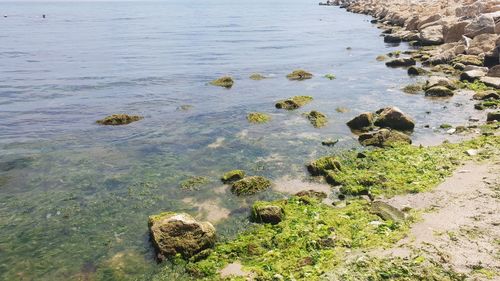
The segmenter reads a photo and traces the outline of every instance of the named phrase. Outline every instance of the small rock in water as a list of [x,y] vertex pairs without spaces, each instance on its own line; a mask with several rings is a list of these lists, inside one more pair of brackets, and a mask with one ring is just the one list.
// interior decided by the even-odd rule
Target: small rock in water
[[333,146],[339,142],[338,138],[337,140],[328,140],[322,141],[322,145],[327,146]]
[[456,132],[456,129],[454,128],[452,128],[446,131],[448,132],[445,133],[452,134]]

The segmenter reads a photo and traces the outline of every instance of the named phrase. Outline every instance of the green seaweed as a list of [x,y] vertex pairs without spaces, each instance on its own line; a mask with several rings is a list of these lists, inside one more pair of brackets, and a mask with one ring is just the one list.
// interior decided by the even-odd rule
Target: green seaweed
[[221,181],[224,183],[229,183],[238,180],[243,179],[245,176],[245,172],[242,170],[232,170],[225,173],[224,174],[221,178]]
[[235,182],[231,185],[231,192],[232,192],[239,196],[244,195],[252,195],[258,192],[265,190],[271,186],[271,181],[263,177],[259,176],[250,176],[252,177],[247,177],[239,180]]
[[271,118],[268,114],[257,112],[252,112],[247,115],[247,120],[251,123],[259,124],[268,122]]
[[304,70],[300,69],[296,70],[292,71],[294,72],[288,74],[286,77],[290,80],[299,80],[311,79],[313,75],[310,73]]
[[280,109],[293,110],[301,107],[311,102],[314,99],[310,96],[294,96],[294,97],[284,100],[278,101],[275,106],[276,108]]
[[314,110],[310,112],[305,114],[305,115],[311,123],[315,128],[320,128],[326,126],[326,125],[328,122],[327,116],[324,114],[318,111],[314,111]]
[[218,86],[226,88],[230,88],[233,86],[234,82],[234,80],[229,76],[224,76],[210,82],[211,85]]
[[114,114],[109,116],[108,116],[100,120],[97,120],[96,123],[103,125],[124,125],[141,120],[144,117],[136,115],[120,114]]

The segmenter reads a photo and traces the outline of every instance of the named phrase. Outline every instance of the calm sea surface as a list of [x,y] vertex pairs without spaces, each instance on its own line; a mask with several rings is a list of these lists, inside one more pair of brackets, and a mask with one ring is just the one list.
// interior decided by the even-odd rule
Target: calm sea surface
[[[230,1],[226,0],[166,0],[153,2],[0,2],[0,169],[0,280],[113,280],[139,277],[157,269],[147,235],[147,216],[162,211],[186,211],[200,218],[214,221],[222,239],[229,238],[246,227],[247,208],[253,200],[281,197],[276,191],[268,191],[251,198],[238,198],[223,188],[218,179],[223,172],[237,168],[246,170],[248,174],[266,176],[285,185],[294,179],[307,180],[304,163],[319,156],[357,147],[355,137],[344,124],[362,111],[374,111],[387,105],[396,105],[416,119],[418,125],[412,137],[417,143],[444,138],[443,134],[423,126],[435,127],[442,123],[463,124],[473,113],[472,107],[459,107],[469,99],[461,95],[449,100],[429,100],[420,95],[405,95],[399,88],[416,81],[400,69],[388,69],[375,56],[408,47],[384,44],[368,16],[347,13],[339,8],[318,6],[317,1],[281,0]],[[113,113],[143,114],[144,120],[126,126],[108,127],[95,124],[96,120]],[[273,108],[275,101],[295,95],[312,95],[315,101],[299,110],[287,112]],[[329,115],[329,126],[319,129],[314,129],[301,114],[314,109]],[[179,189],[179,183],[193,176],[205,176],[210,182],[193,191]],[[313,80],[289,82],[284,76],[299,67],[315,74]],[[207,85],[209,81],[223,75],[233,75],[236,84],[230,90]],[[273,119],[268,124],[250,125],[245,116],[254,111],[269,113]],[[334,148],[321,147],[321,140],[341,139]],[[255,82],[247,77],[256,71],[269,77]],[[336,74],[337,80],[322,78],[327,73]],[[348,107],[349,113],[338,113],[336,107]]]

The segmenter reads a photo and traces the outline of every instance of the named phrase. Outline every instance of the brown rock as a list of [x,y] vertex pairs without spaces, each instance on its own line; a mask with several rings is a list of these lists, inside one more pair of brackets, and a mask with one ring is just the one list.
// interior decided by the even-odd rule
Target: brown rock
[[471,22],[467,21],[461,21],[463,22],[453,23],[448,25],[444,25],[443,28],[443,38],[445,43],[453,42],[457,42],[463,39],[462,38],[462,37],[465,33],[465,26],[466,26]]
[[365,112],[355,117],[347,123],[350,129],[355,130],[362,130],[365,128],[371,127],[373,124],[374,117],[372,113],[370,112]]
[[377,111],[378,117],[374,123],[377,126],[387,128],[391,128],[397,130],[414,130],[415,123],[413,119],[404,113],[397,107],[389,107],[387,108],[383,108]]
[[486,15],[481,15],[466,26],[464,30],[465,34],[465,36],[472,38],[473,38],[481,34],[490,33],[495,33],[495,23],[494,19],[490,16]]

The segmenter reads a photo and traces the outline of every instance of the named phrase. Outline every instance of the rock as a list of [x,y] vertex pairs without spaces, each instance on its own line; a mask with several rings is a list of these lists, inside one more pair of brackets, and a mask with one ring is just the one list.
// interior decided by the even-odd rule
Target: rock
[[298,69],[300,70],[295,70],[291,73],[286,76],[289,80],[300,80],[311,79],[313,75],[310,73],[304,70],[302,70]]
[[412,66],[408,68],[408,75],[416,76],[425,75],[430,72],[420,67]]
[[404,221],[405,217],[404,213],[398,209],[388,204],[381,201],[375,201],[371,203],[370,210],[372,213],[377,215],[381,218],[386,221],[400,222]]
[[97,120],[96,123],[103,125],[125,125],[143,119],[143,117],[141,116],[136,115],[120,114],[115,114],[108,116],[100,120]]
[[456,88],[453,82],[449,79],[445,77],[441,76],[431,76],[426,82],[424,89],[428,89],[437,86],[443,86],[448,88],[448,89],[452,90],[456,89]]
[[234,83],[233,79],[229,76],[223,76],[223,77],[216,79],[210,82],[210,84],[217,86],[218,86],[226,88],[230,88],[232,87]]
[[500,122],[500,111],[495,111],[497,112],[489,112],[487,115],[487,122],[498,121]]
[[242,170],[232,170],[228,172],[227,172],[221,177],[221,181],[224,183],[230,183],[244,178],[245,174],[246,173]]
[[377,111],[378,117],[374,123],[377,126],[385,128],[391,128],[397,130],[413,130],[415,126],[415,122],[409,116],[402,112],[399,108],[395,107],[389,107],[387,108],[383,108]]
[[384,42],[387,43],[399,43],[403,41],[399,35],[392,34],[388,34],[384,36]]
[[332,80],[336,79],[336,76],[333,74],[325,74],[324,77],[330,80]]
[[301,191],[295,194],[296,196],[301,197],[308,196],[306,197],[314,198],[320,200],[327,198],[327,194],[324,192],[312,190],[304,190],[306,191]]
[[317,128],[323,127],[327,124],[328,120],[326,115],[318,111],[314,111],[314,110],[310,112],[305,114],[306,116],[314,127]]
[[359,136],[358,140],[362,145],[367,146],[374,146],[383,148],[392,146],[396,144],[401,143],[411,144],[411,140],[410,137],[403,133],[393,130],[385,129],[381,129],[374,132],[365,133]]
[[492,67],[488,70],[487,76],[492,77],[500,77],[500,65],[496,65]]
[[401,90],[404,92],[410,94],[416,94],[422,91],[423,89],[421,85],[419,84],[411,84],[406,86]]
[[213,246],[216,239],[216,231],[212,224],[208,222],[199,222],[186,213],[178,213],[166,212],[156,215],[150,216],[148,223],[153,244],[160,259],[181,254],[184,258],[188,258],[200,252]]
[[495,32],[495,23],[494,19],[490,16],[486,15],[481,15],[475,19],[466,26],[464,30],[466,36],[470,38],[473,38],[481,34],[490,33],[494,34]]
[[485,91],[477,92],[478,93],[474,94],[473,99],[478,100],[487,100],[489,99],[496,100],[500,99],[500,93],[494,90],[489,90]]
[[376,60],[379,61],[385,61],[387,58],[388,57],[384,55],[380,55],[376,57]]
[[331,147],[338,143],[339,142],[338,138],[337,140],[326,140],[321,142],[322,145]]
[[433,25],[425,28],[420,31],[420,40],[421,44],[425,46],[432,45],[438,45],[444,43],[443,34],[443,27],[440,25]]
[[314,176],[326,175],[329,171],[340,171],[341,169],[341,165],[340,163],[335,157],[331,156],[325,156],[311,162],[307,165],[307,168],[310,174]]
[[445,43],[456,42],[460,41],[465,32],[465,26],[466,26],[471,22],[467,21],[463,21],[459,22],[454,22],[450,25],[444,25],[443,28],[443,39]]
[[373,125],[374,117],[373,113],[367,112],[365,112],[355,117],[351,120],[347,122],[347,124],[351,130],[363,130],[372,126]]
[[391,67],[400,67],[411,66],[416,64],[416,61],[412,58],[397,58],[399,59],[394,59],[390,61],[386,62],[386,66]]
[[238,196],[243,195],[251,195],[264,190],[271,186],[271,181],[263,177],[259,176],[250,176],[252,177],[247,177],[237,181],[233,183],[231,187],[231,191]]
[[257,80],[256,81],[265,79],[266,77],[259,73],[254,73],[250,75],[249,78],[253,80]]
[[470,43],[470,45],[467,51],[468,56],[469,55],[479,55],[483,53],[489,53],[493,52],[496,47],[496,41],[498,37],[498,35],[494,34],[482,34],[475,37],[474,38]]
[[256,112],[252,112],[247,115],[247,120],[251,123],[264,123],[268,122],[271,118],[268,114]]
[[466,154],[469,156],[476,156],[478,152],[476,149],[470,149],[466,151]]
[[295,96],[291,98],[277,102],[275,106],[279,109],[293,110],[307,104],[313,100],[314,99],[310,96]]
[[268,205],[264,202],[255,202],[252,208],[252,218],[255,222],[264,223],[277,224],[283,220],[284,215],[284,211],[282,207],[274,205]]
[[460,63],[453,63],[453,68],[458,70],[462,71],[464,70],[466,66],[464,64]]
[[483,65],[484,61],[479,57],[475,55],[459,55],[451,62],[456,63],[458,63],[466,65],[481,66]]
[[417,29],[419,30],[423,28],[430,23],[433,23],[438,21],[441,19],[441,15],[437,14],[435,14],[422,19],[417,25]]
[[480,78],[485,76],[487,72],[483,70],[478,69],[474,69],[472,70],[464,71],[460,76],[460,80],[464,80],[466,81],[473,82],[476,80],[480,79]]
[[425,96],[432,97],[449,97],[454,95],[453,91],[446,87],[442,86],[435,86],[425,90]]
[[500,77],[490,77],[486,76],[484,77],[480,77],[479,80],[487,86],[492,87],[496,89],[500,89]]

